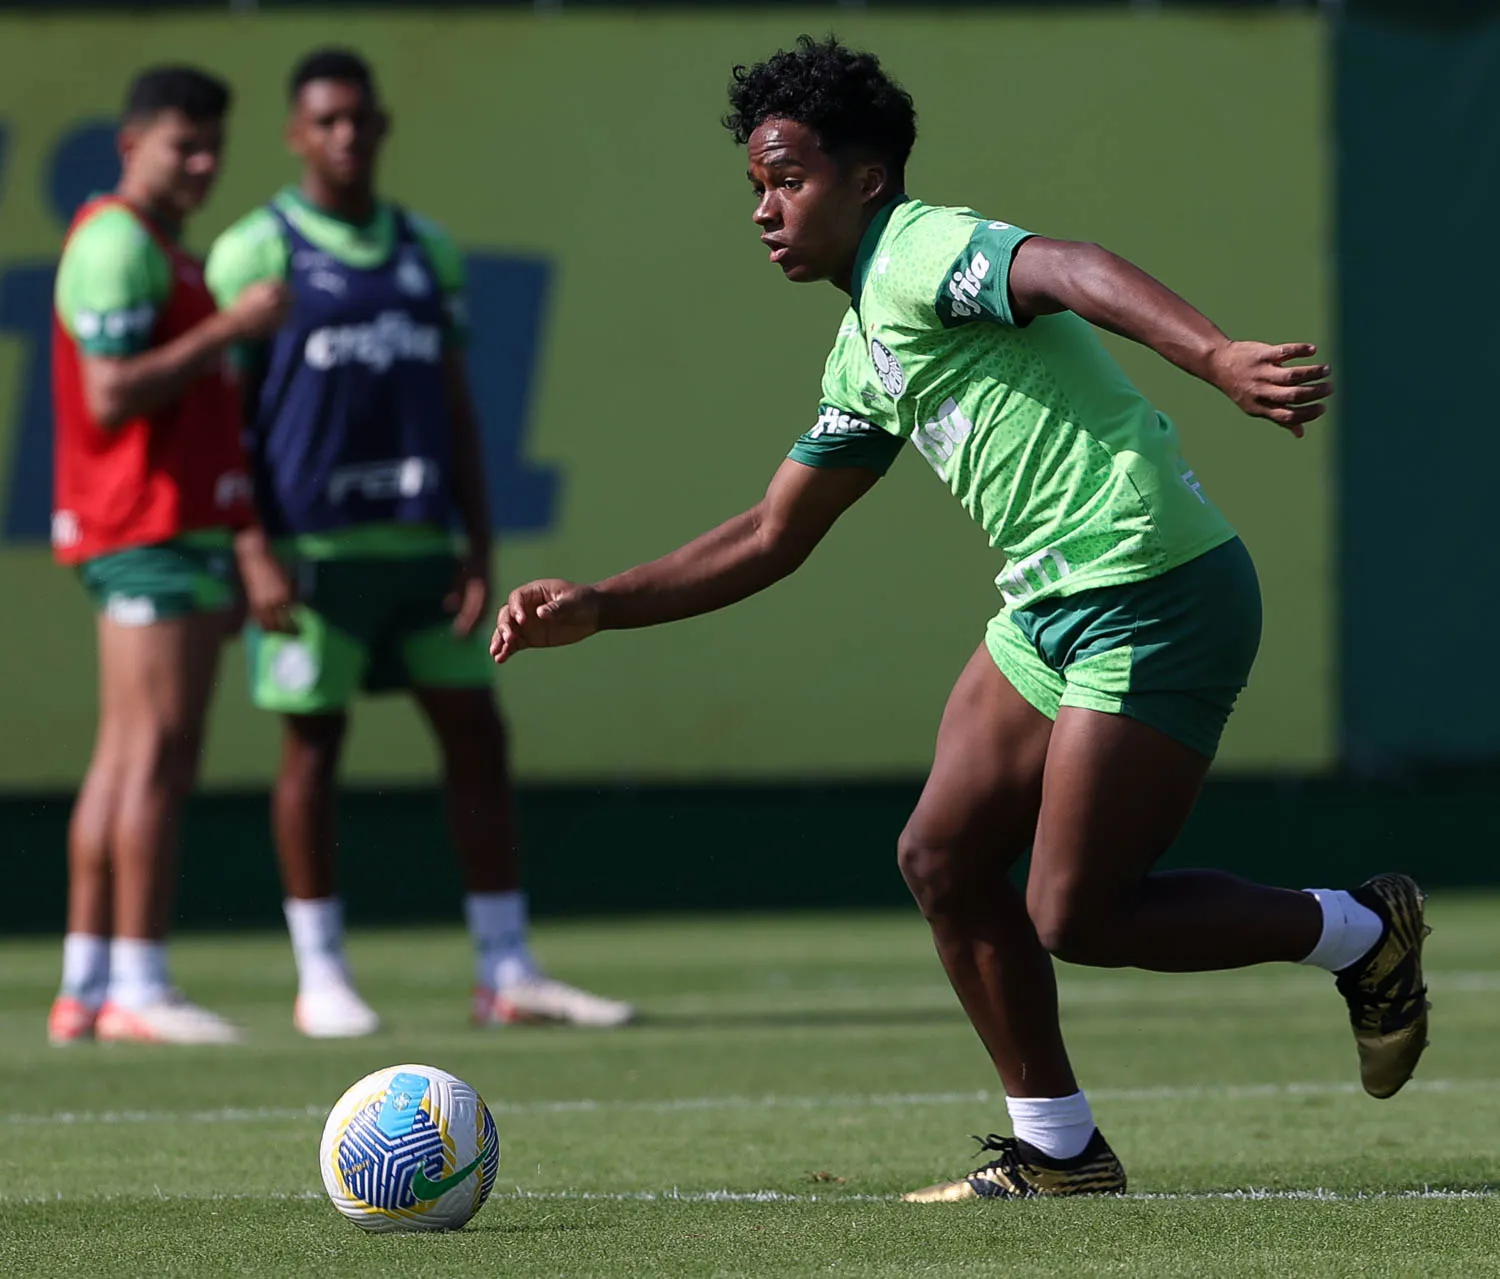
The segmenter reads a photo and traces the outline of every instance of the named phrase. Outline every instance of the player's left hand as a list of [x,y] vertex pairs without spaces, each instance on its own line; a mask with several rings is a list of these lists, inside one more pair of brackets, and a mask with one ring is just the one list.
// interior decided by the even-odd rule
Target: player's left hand
[[1271,344],[1249,341],[1227,342],[1211,356],[1209,380],[1248,414],[1268,419],[1302,439],[1306,424],[1324,415],[1327,405],[1320,403],[1334,392],[1328,364],[1291,365],[1289,361],[1314,357],[1318,348],[1310,343]]
[[445,600],[445,608],[455,616],[452,625],[453,634],[461,638],[469,637],[487,613],[490,588],[490,557],[488,551],[477,554],[471,553],[461,558],[453,589]]

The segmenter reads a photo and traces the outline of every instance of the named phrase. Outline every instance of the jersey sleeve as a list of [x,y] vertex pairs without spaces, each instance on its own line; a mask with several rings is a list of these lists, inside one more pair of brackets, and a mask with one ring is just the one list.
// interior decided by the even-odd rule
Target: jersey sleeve
[[901,438],[887,433],[877,426],[824,402],[815,425],[797,439],[788,455],[789,459],[804,465],[823,468],[860,467],[884,476],[899,455],[903,442]]
[[444,339],[447,346],[457,349],[467,346],[469,329],[466,290],[466,274],[462,252],[450,235],[439,225],[423,217],[408,214],[412,228],[435,273],[444,302],[446,321]]
[[[221,310],[230,307],[249,286],[260,281],[286,279],[290,262],[289,249],[280,224],[269,210],[260,207],[234,223],[214,241],[205,263],[205,281]],[[249,377],[262,366],[267,343],[238,343],[231,351],[231,362],[243,377]]]
[[1033,234],[1004,222],[976,220],[968,241],[954,258],[937,286],[933,306],[943,327],[950,328],[982,319],[1005,325],[1017,324],[1010,305],[1009,274],[1016,249]]
[[851,357],[861,343],[858,321],[851,310],[846,317],[825,366],[819,415],[815,424],[796,441],[788,455],[789,459],[813,467],[860,467],[884,475],[894,462],[904,441],[897,424],[882,425],[874,411],[861,407],[868,397],[871,403],[880,404],[879,397],[866,395],[868,387],[861,382],[859,361]]
[[172,264],[151,235],[128,210],[116,207],[103,209],[76,230],[66,244],[57,270],[53,301],[61,323],[86,355],[125,358],[148,349],[157,318],[172,291]]
[[220,307],[226,308],[232,305],[246,288],[259,281],[285,279],[289,264],[289,253],[280,225],[269,211],[263,208],[255,210],[232,225],[213,242],[205,264],[205,280]]

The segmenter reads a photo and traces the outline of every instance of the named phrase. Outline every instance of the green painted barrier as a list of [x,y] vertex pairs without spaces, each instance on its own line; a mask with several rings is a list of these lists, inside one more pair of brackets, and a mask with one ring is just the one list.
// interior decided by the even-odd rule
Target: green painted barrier
[[[1340,448],[1343,695],[1343,760],[1362,773],[1500,762],[1500,682],[1490,677],[1500,619],[1500,592],[1489,553],[1494,543],[1494,478],[1500,470],[1495,390],[1500,344],[1492,291],[1500,272],[1500,16],[1493,4],[1437,3],[1414,6],[1359,0],[1338,17],[1334,49],[1337,86],[1341,345],[1347,356],[1345,415],[1359,424]],[[1410,279],[1422,294],[1408,305],[1395,297],[1395,280]],[[1426,366],[1429,352],[1443,371],[1436,377]]]
[[[912,784],[524,787],[518,805],[527,884],[535,912],[545,916],[621,913],[911,906],[896,865],[894,845],[920,790]],[[1475,776],[1375,785],[1323,780],[1225,778],[1211,783],[1166,866],[1211,865],[1288,887],[1350,885],[1384,869],[1407,869],[1429,888],[1495,884],[1493,850],[1500,841],[1500,809],[1493,804],[1494,779]],[[457,921],[461,888],[444,841],[440,799],[427,789],[401,788],[346,794],[341,806],[341,864],[349,918],[354,925]],[[282,928],[281,897],[270,846],[268,802],[263,794],[224,793],[196,798],[188,807],[176,926],[191,928]],[[7,891],[0,895],[0,935],[63,930],[66,796],[0,799],[0,829],[7,833]],[[413,848],[424,849],[422,876],[406,876]],[[404,884],[399,897],[383,890],[394,877]]]

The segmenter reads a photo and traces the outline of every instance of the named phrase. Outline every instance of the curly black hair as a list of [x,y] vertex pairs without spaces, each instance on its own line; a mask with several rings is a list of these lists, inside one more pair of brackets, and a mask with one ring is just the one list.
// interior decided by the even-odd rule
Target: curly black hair
[[821,42],[805,34],[797,38],[795,50],[781,50],[754,66],[735,65],[729,87],[730,110],[722,122],[742,146],[761,123],[772,117],[798,122],[814,130],[824,151],[835,156],[857,153],[873,154],[886,161],[898,186],[904,179],[904,167],[916,138],[916,115],[911,96],[885,72],[874,54],[853,50],[831,35]]

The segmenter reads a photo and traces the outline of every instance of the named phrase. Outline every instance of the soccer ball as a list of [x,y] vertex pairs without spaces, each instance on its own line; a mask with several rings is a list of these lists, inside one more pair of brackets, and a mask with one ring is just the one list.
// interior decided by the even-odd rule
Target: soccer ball
[[335,1207],[359,1228],[374,1232],[455,1230],[464,1226],[486,1201],[496,1177],[500,1151],[495,1123],[483,1100],[470,1085],[443,1070],[406,1063],[379,1070],[358,1081],[336,1102],[325,1123],[320,1148],[320,1168],[325,1188]]

